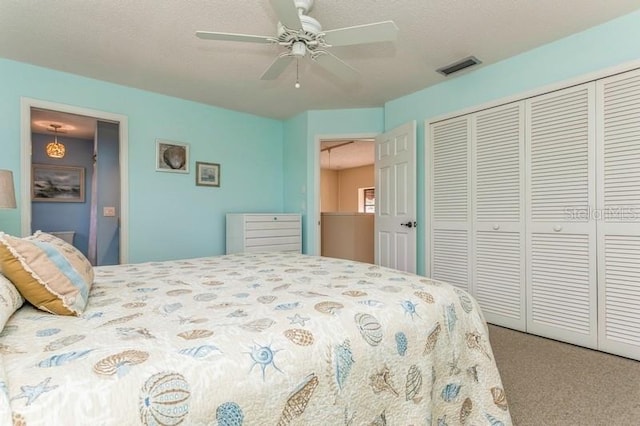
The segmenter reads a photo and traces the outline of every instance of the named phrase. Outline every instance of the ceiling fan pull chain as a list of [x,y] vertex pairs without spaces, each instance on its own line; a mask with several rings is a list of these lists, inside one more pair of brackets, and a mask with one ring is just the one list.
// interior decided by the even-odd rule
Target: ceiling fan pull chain
[[294,87],[298,90],[301,86],[299,82],[299,60],[300,59],[296,58],[296,81]]

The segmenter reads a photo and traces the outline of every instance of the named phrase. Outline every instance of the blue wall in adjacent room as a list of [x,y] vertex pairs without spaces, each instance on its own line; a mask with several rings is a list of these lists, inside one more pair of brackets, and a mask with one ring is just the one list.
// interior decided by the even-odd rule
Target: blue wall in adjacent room
[[32,163],[45,165],[82,167],[84,171],[85,198],[84,202],[60,202],[38,201],[32,202],[32,231],[41,230],[45,232],[75,231],[74,244],[86,257],[88,244],[90,207],[92,195],[91,186],[93,163],[93,140],[64,137],[58,137],[58,141],[65,145],[66,151],[65,156],[60,159],[49,158],[45,152],[46,145],[53,140],[53,136],[33,133],[32,138]]
[[[96,265],[113,265],[119,263],[120,247],[120,221],[121,207],[119,151],[119,125],[116,123],[97,121],[97,172],[96,235]],[[115,207],[116,216],[103,216],[104,207]]]

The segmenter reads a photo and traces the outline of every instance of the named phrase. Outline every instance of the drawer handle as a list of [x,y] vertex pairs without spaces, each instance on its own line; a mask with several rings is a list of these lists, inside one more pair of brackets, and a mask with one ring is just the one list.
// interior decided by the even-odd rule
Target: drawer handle
[[553,228],[553,229],[555,232],[559,232],[562,231],[563,227],[560,225],[555,225]]
[[276,217],[274,217],[273,220],[276,221],[279,219]]
[[496,231],[500,229],[500,225],[496,224],[495,224],[492,226],[493,230],[497,230]]

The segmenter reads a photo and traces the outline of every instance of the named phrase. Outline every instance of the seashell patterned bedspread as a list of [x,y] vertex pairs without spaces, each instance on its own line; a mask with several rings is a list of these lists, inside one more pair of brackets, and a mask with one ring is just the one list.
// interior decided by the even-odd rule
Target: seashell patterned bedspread
[[187,260],[98,267],[86,312],[80,318],[48,315],[25,304],[8,322],[0,336],[0,389],[9,399],[15,425],[312,425],[511,425],[511,419],[482,316],[474,299],[460,289],[422,277],[362,263],[287,253],[260,253],[231,255]]

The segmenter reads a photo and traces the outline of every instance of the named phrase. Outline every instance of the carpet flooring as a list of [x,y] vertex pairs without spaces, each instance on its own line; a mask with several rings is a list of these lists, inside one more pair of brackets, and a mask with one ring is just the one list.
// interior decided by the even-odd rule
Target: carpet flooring
[[496,326],[490,325],[489,330],[491,343],[504,386],[514,425],[519,426],[593,425],[624,426],[640,425],[640,362]]

